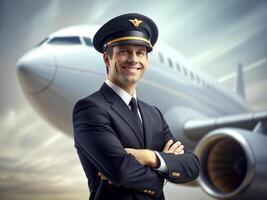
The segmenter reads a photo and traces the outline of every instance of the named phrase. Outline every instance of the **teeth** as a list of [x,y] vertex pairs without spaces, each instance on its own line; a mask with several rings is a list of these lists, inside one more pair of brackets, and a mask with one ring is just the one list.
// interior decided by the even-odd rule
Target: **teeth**
[[136,71],[140,69],[141,68],[137,68],[127,67],[123,67],[124,69],[131,70],[135,70]]

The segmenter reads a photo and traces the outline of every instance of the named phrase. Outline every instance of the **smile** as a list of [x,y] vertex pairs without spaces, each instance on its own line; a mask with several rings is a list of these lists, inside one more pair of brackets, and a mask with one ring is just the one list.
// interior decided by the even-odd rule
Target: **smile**
[[140,70],[142,68],[132,67],[124,67],[122,66],[123,69],[128,71],[132,71],[132,72]]

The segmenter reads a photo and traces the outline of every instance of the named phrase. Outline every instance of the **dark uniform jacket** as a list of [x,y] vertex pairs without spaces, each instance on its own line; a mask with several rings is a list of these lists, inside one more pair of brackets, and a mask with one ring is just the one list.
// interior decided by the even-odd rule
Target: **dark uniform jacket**
[[[138,125],[133,114],[129,108],[121,98],[108,86],[104,83],[99,91],[77,102],[74,108],[73,115],[73,121],[75,145],[82,165],[88,180],[91,200],[132,200],[155,199],[164,200],[163,187],[164,179],[176,183],[184,183],[196,179],[199,173],[199,162],[196,156],[192,153],[187,151],[181,155],[175,155],[171,153],[165,153],[161,152],[166,142],[171,139],[176,140],[171,133],[168,126],[161,113],[157,108],[138,100],[139,110],[142,116],[143,128],[143,132]],[[148,166],[141,165],[131,154],[127,154],[124,148],[149,149],[158,151],[164,160],[169,171],[164,174]],[[107,177],[112,183],[112,185],[98,177],[98,171]],[[144,135],[143,140],[140,134]]]

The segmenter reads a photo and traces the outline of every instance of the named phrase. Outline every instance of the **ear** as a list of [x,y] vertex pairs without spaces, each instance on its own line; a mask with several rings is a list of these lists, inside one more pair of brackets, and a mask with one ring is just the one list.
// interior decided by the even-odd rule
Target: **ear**
[[110,61],[109,57],[105,51],[103,54],[103,59],[106,66],[109,67],[110,63]]

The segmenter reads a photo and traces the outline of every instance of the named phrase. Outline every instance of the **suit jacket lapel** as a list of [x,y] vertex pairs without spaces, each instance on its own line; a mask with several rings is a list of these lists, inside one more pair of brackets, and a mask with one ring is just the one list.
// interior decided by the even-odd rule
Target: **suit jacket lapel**
[[112,109],[126,122],[133,131],[137,138],[139,142],[141,147],[144,148],[144,146],[142,140],[139,135],[141,130],[140,131],[139,126],[137,126],[136,122],[129,108],[121,98],[108,86],[104,83],[100,89],[100,90],[105,97],[108,102],[112,103]]
[[150,118],[149,116],[146,107],[145,109],[145,105],[142,101],[138,101],[139,103],[139,107],[140,113],[142,117],[143,124],[144,130],[145,143],[145,147],[146,149],[150,149],[152,140],[152,133],[150,125],[153,123],[150,122]]

